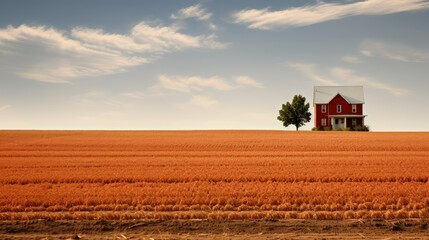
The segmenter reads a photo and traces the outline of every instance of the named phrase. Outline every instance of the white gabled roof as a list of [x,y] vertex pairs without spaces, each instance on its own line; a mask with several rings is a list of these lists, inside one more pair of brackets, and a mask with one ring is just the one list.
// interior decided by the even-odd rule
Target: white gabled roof
[[313,104],[328,104],[338,93],[347,101],[351,104],[364,104],[364,99],[363,86],[315,86],[313,96]]

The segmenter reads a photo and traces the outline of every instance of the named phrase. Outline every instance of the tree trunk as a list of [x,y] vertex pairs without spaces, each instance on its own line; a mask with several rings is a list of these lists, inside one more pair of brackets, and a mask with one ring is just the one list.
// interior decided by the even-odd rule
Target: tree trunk
[[298,127],[299,128],[296,124],[296,131],[298,131]]

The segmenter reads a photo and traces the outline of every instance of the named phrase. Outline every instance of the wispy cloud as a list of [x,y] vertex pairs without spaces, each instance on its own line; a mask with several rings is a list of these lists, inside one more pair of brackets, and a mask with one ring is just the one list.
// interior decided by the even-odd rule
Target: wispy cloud
[[208,77],[194,76],[181,76],[163,75],[158,76],[158,81],[157,85],[153,86],[152,89],[157,89],[161,88],[175,91],[184,92],[200,91],[205,89],[209,89],[221,91],[229,91],[238,88],[243,87],[247,87],[262,88],[263,84],[252,78],[244,75],[236,77],[233,81],[229,81],[221,77],[217,76]]
[[329,68],[328,72],[322,73],[318,70],[314,64],[306,63],[289,63],[289,66],[297,70],[303,74],[308,78],[319,83],[330,86],[349,84],[358,85],[363,85],[371,88],[380,90],[385,91],[397,96],[403,96],[409,94],[408,90],[399,88],[386,83],[381,82],[373,79],[373,78],[363,76],[356,74],[353,70],[339,67],[335,67]]
[[0,112],[1,112],[11,107],[8,105],[3,105],[1,106],[0,107]]
[[341,19],[349,16],[368,15],[384,15],[402,12],[415,11],[429,8],[429,2],[426,0],[391,0],[387,1],[383,0],[368,0],[349,3],[331,3],[319,2],[313,5],[308,5],[300,7],[295,7],[277,11],[272,11],[268,8],[262,9],[248,9],[239,11],[234,13],[233,17],[236,23],[245,24],[250,28],[255,29],[272,29],[282,27],[305,26],[333,20]]
[[18,76],[29,79],[47,82],[60,83],[69,82],[69,79],[80,77],[106,75],[121,72],[128,68],[146,63],[146,59],[139,56],[130,56],[117,51],[109,50],[103,50],[67,36],[62,32],[58,30],[44,26],[39,26],[31,27],[26,25],[22,25],[17,28],[10,26],[5,29],[0,29],[0,48],[4,48],[14,52],[14,54],[6,56],[3,60],[12,59],[19,60],[21,64],[15,72]]
[[355,56],[348,55],[343,57],[342,56],[341,61],[354,64],[361,63],[361,59],[359,57]]
[[216,31],[220,28],[215,24],[213,23],[212,18],[213,14],[211,13],[200,4],[195,4],[197,5],[190,6],[179,10],[175,13],[170,16],[171,19],[181,20],[190,19],[196,19],[200,21],[202,21],[206,23],[209,30],[214,31]]
[[149,95],[143,91],[132,91],[130,92],[124,92],[119,94],[120,96],[136,99],[140,99],[145,97]]
[[409,91],[404,89],[398,88],[388,84],[377,81],[368,77],[360,76],[356,74],[353,70],[337,67],[335,67],[330,69],[331,75],[343,81],[355,84],[359,84],[373,88],[389,92],[390,93],[397,96],[403,96],[409,94]]
[[239,76],[235,78],[235,81],[238,86],[249,86],[257,88],[263,88],[264,86],[263,84],[252,78],[248,76]]
[[177,11],[177,13],[171,15],[170,17],[173,19],[182,19],[195,18],[201,20],[208,20],[211,18],[212,14],[213,13],[209,13],[206,9],[203,8],[201,4],[195,4],[197,5],[190,6],[186,8],[183,8]]
[[198,76],[181,76],[160,75],[158,78],[158,85],[159,87],[175,91],[184,92],[198,91],[204,89],[213,89],[221,91],[228,91],[234,88],[233,86],[222,78],[217,76],[210,77],[206,78]]
[[210,98],[206,96],[199,95],[195,95],[191,97],[190,104],[193,105],[206,108],[211,107],[219,103],[217,102],[219,101]]
[[210,96],[220,96],[217,94],[224,94],[227,92],[236,91],[243,88],[264,88],[263,84],[252,78],[244,75],[229,79],[218,76],[205,77],[199,76],[181,76],[164,74],[157,77],[157,83],[154,85],[142,91],[133,91],[120,93],[119,96],[135,100],[156,97],[174,96],[187,97],[190,99],[186,102],[177,103],[177,106],[183,107],[196,106],[206,108],[212,107],[218,105],[219,101]]
[[87,93],[81,95],[75,96],[71,99],[72,103],[75,105],[86,107],[103,106],[108,108],[119,109],[123,109],[132,108],[134,107],[133,103],[124,100],[119,98],[115,95],[107,92],[92,90],[92,91],[85,92]]
[[208,23],[208,28],[213,31],[217,31],[219,28],[216,24],[212,23]]
[[306,63],[289,63],[289,66],[297,70],[306,76],[310,79],[328,86],[336,85],[338,84],[328,78],[326,78],[318,73],[314,64]]
[[65,83],[77,78],[99,76],[124,72],[130,68],[148,63],[165,53],[197,48],[220,49],[227,47],[227,44],[219,42],[214,34],[193,36],[181,33],[179,26],[154,26],[144,22],[140,22],[133,27],[128,35],[107,33],[100,29],[94,29],[78,27],[68,32],[44,26],[35,26],[21,25],[17,27],[9,26],[4,29],[0,29],[0,50],[10,53],[3,56],[5,63],[10,59],[19,60],[22,65],[14,72],[19,76],[33,80],[56,83]]
[[156,96],[177,95],[184,96],[188,95],[190,98],[189,102],[179,104],[179,106],[189,106],[189,105],[207,108],[218,104],[217,100],[207,96],[210,95],[217,94],[214,92],[228,92],[245,88],[262,88],[265,86],[256,80],[248,76],[242,75],[229,80],[219,76],[204,77],[200,76],[181,76],[164,74],[158,76],[156,84],[143,91],[122,92],[120,96],[132,99],[141,99]]
[[413,48],[405,45],[389,43],[381,41],[371,40],[366,40],[361,43],[361,54],[368,57],[376,57],[388,59],[397,61],[406,62],[429,63],[429,52],[424,50],[418,49]]

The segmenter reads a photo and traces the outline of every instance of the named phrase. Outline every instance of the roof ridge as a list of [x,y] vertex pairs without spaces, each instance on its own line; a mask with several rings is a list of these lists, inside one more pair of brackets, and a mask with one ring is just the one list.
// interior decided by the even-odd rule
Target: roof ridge
[[313,87],[363,87],[363,85],[352,85],[354,86],[346,85],[330,85],[328,86],[324,85],[326,86],[320,85],[316,86]]
[[339,95],[344,99],[351,104],[364,104],[364,99],[363,86],[361,85],[352,86],[348,86],[314,86],[313,99],[313,104],[327,104],[338,95]]

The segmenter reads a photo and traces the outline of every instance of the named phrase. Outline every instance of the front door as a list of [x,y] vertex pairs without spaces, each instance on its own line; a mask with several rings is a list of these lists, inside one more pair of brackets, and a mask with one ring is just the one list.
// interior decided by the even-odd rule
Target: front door
[[334,121],[333,129],[341,129],[345,128],[345,125],[344,118],[335,118]]

